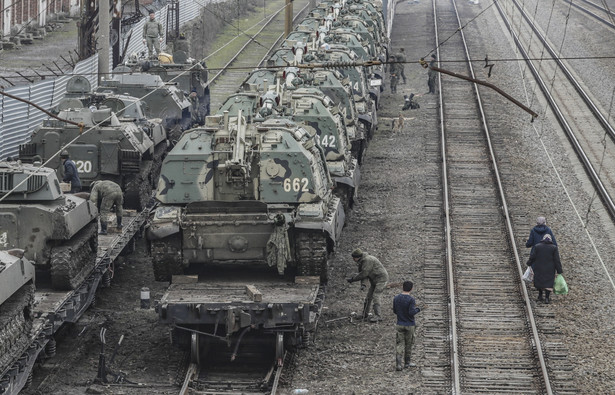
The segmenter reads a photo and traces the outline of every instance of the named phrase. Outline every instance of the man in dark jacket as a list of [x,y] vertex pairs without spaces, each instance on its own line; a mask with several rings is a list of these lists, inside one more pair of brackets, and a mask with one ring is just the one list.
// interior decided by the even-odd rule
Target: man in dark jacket
[[[367,294],[365,306],[368,307],[370,302],[373,301],[373,307],[374,315],[369,322],[377,322],[382,320],[381,315],[380,302],[381,296],[386,286],[388,279],[388,273],[380,261],[375,257],[363,252],[358,248],[353,251],[351,255],[353,259],[358,265],[359,273],[355,276],[346,279],[350,283],[367,279],[370,281],[370,287]],[[364,288],[362,283],[362,289]]]
[[546,218],[541,216],[537,218],[537,223],[535,227],[531,231],[528,239],[526,243],[526,248],[532,248],[532,252],[534,246],[542,241],[545,234],[550,234],[553,245],[557,246],[557,243],[552,231],[546,224]]
[[544,303],[550,304],[550,294],[553,288],[556,274],[563,274],[558,248],[552,241],[551,235],[545,234],[541,242],[535,245],[530,255],[527,265],[532,266],[534,273],[534,285],[539,291],[538,301],[543,301],[543,289],[545,292],[545,296]]
[[76,193],[80,192],[82,187],[81,183],[75,163],[69,158],[69,153],[65,150],[61,152],[60,157],[64,167],[64,171],[63,182],[68,182],[71,184],[71,188],[70,193]]
[[[421,311],[416,305],[415,300],[410,294],[413,288],[413,283],[410,281],[404,281],[403,286],[403,292],[395,297],[393,301],[393,312],[397,315],[396,332],[396,370],[400,371],[404,368],[414,367],[417,365],[411,362],[411,354],[415,336],[415,322],[414,315]],[[405,355],[404,365],[402,367],[402,359]]]

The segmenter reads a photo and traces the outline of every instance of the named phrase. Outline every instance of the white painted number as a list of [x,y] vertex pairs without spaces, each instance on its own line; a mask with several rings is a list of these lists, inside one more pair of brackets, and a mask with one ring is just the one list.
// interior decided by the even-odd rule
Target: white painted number
[[320,145],[323,147],[336,148],[336,140],[335,136],[331,135],[327,136],[327,135],[321,137],[320,140]]
[[291,192],[291,190],[295,192],[299,192],[300,191],[304,192],[308,192],[308,186],[309,182],[307,178],[294,178],[292,179],[288,178],[284,180],[284,191],[287,192]]
[[77,160],[79,161],[75,161],[75,164],[79,173],[88,173],[92,172],[92,162],[90,161],[85,161]]

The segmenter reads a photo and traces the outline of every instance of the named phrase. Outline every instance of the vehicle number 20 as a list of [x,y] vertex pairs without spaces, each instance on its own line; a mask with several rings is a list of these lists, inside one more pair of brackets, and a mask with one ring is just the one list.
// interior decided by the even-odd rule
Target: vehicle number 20
[[75,161],[75,164],[79,173],[88,173],[92,172],[92,162],[90,161],[85,161],[77,160],[79,161]]
[[307,178],[286,178],[283,183],[284,191],[289,192],[293,191],[296,192],[302,191],[300,192],[308,192],[308,186],[309,182]]

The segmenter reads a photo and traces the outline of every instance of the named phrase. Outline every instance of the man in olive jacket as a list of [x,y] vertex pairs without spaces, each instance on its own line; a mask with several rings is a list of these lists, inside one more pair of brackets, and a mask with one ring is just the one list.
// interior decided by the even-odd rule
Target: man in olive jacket
[[146,21],[143,27],[143,42],[147,44],[149,58],[153,58],[153,47],[156,51],[156,55],[160,55],[160,42],[162,41],[163,33],[163,29],[161,23],[155,20],[155,12],[150,12],[148,21]]
[[380,304],[381,296],[386,286],[388,279],[388,273],[380,261],[375,257],[363,252],[358,248],[353,251],[351,255],[353,259],[358,265],[359,273],[355,276],[346,279],[350,283],[363,280],[368,279],[370,283],[370,287],[366,299],[366,306],[368,306],[368,301],[373,301],[373,307],[374,315],[370,320],[370,322],[377,322],[382,320]]

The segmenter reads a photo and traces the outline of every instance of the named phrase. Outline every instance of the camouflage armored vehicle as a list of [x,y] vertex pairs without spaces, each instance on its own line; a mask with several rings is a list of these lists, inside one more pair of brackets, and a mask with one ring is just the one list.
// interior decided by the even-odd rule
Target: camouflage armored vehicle
[[[135,123],[126,121],[121,122],[111,108],[101,106],[101,109],[79,108],[60,111],[60,118],[84,124],[86,129],[95,128],[82,135],[80,127],[54,119],[45,120],[32,134],[30,142],[20,146],[20,159],[24,162],[40,161],[45,162],[74,139],[78,137],[75,143],[66,148],[71,158],[76,164],[83,187],[88,189],[95,180],[111,180],[121,186],[125,194],[125,207],[141,211],[149,201],[167,146],[164,129],[160,127],[139,127]],[[56,155],[47,165],[63,175],[63,164]],[[118,98],[110,98],[103,102],[116,109],[123,105]]]
[[0,196],[5,198],[0,203],[0,248],[5,249],[19,248],[25,250],[25,257],[34,263],[37,271],[37,281],[50,280],[53,289],[66,290],[73,289],[81,283],[94,267],[97,251],[98,240],[97,227],[97,210],[90,201],[74,195],[63,195],[54,170],[15,162],[0,162]]
[[327,272],[327,256],[336,244],[343,226],[345,214],[339,198],[332,193],[332,183],[323,152],[314,139],[314,134],[287,119],[269,119],[257,125],[246,125],[244,116],[229,117],[228,113],[222,116],[208,116],[205,127],[187,131],[164,161],[156,197],[161,204],[154,214],[147,234],[154,260],[154,272],[157,280],[167,280],[174,274],[180,274],[191,264],[260,262],[276,268],[279,275],[293,268],[301,275],[319,275],[325,280]]
[[[346,212],[352,207],[359,182],[359,169],[357,165],[357,160],[352,157],[349,136],[345,121],[344,111],[320,90],[320,86],[303,87],[304,81],[298,74],[299,70],[294,67],[289,67],[275,74],[272,70],[257,70],[252,72],[244,84],[244,91],[230,96],[222,106],[217,115],[223,115],[223,111],[227,111],[232,115],[242,110],[242,114],[248,114],[248,121],[261,122],[270,117],[285,117],[315,130],[317,142],[323,149],[330,174],[335,182],[334,191],[342,200]],[[261,92],[251,90],[257,87],[266,85],[259,81],[263,76],[271,80],[275,79],[275,85],[269,87],[269,91]],[[259,92],[261,97],[256,96]]]
[[174,84],[187,95],[194,91],[197,97],[199,106],[199,113],[202,118],[210,114],[210,91],[207,83],[208,79],[208,71],[205,62],[199,62],[189,57],[185,51],[181,50],[173,51],[171,62],[141,58],[132,57],[123,65],[115,69],[118,71],[138,71],[159,76],[165,82]]
[[111,93],[127,95],[139,98],[146,103],[149,110],[149,114],[153,117],[162,119],[163,123],[169,134],[170,139],[174,140],[179,137],[181,131],[187,129],[191,123],[190,106],[191,104],[186,94],[177,87],[175,83],[166,83],[157,75],[145,73],[141,73],[127,74],[124,73],[120,74],[114,74],[110,79],[104,79],[96,90],[99,93]]
[[[34,278],[35,272],[33,264],[23,257],[23,250],[12,250],[10,251],[0,251],[0,377],[9,368],[11,364],[26,350],[30,343],[30,333],[33,321],[34,289]],[[3,384],[0,384],[0,392],[4,392]]]

